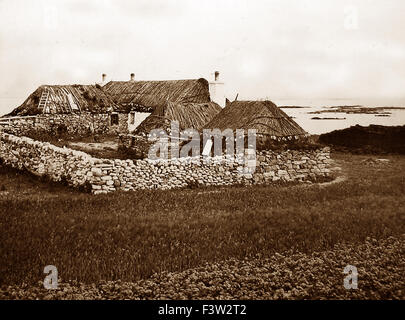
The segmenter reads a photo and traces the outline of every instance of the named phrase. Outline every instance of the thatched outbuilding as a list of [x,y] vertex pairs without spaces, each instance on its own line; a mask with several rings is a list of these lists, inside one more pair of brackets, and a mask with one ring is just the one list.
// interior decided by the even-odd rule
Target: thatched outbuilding
[[178,121],[180,130],[189,129],[194,129],[198,130],[202,128],[218,114],[222,109],[216,102],[194,103],[167,102],[165,105],[159,106],[137,127],[135,133],[142,135],[147,135],[152,129],[158,129],[169,130],[172,121]]
[[227,102],[226,107],[209,122],[203,127],[206,129],[219,129],[222,131],[226,129],[242,129],[246,130],[251,129],[256,129],[258,135],[275,139],[292,137],[297,138],[307,134],[294,120],[272,102],[268,100],[264,101],[239,101]]

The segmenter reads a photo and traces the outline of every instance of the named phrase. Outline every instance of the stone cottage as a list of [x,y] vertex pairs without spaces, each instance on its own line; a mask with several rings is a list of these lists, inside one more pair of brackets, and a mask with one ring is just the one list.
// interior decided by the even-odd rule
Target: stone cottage
[[[100,134],[111,133],[125,133],[132,132],[149,116],[156,110],[161,113],[165,110],[180,110],[178,106],[197,111],[206,111],[206,116],[202,117],[208,121],[212,119],[213,110],[217,110],[218,105],[223,107],[225,103],[223,92],[224,83],[219,81],[219,72],[215,71],[215,80],[209,82],[203,78],[196,79],[151,81],[135,81],[135,76],[132,72],[128,81],[106,81],[107,75],[102,74],[102,82],[94,85],[42,85],[30,95],[22,104],[7,115],[0,119],[0,128],[15,134],[21,134],[30,130],[43,130],[52,129],[56,126],[64,126],[70,134],[77,134],[82,135],[94,133]],[[201,126],[202,119],[197,116],[197,120]],[[185,115],[191,114],[185,111]]]
[[121,112],[119,107],[102,89],[100,85],[42,85],[36,90],[18,107],[9,114],[1,118],[1,127],[6,131],[17,134],[22,134],[30,130],[42,130],[50,132],[56,128],[64,128],[69,134],[76,135],[84,135],[92,133],[96,133],[101,134],[127,131],[127,114]]
[[210,95],[210,88],[216,87],[203,78],[198,79],[176,80],[150,81],[135,81],[133,73],[128,81],[111,81],[107,83],[102,87],[105,93],[109,95],[114,102],[120,106],[120,110],[129,114],[128,119],[128,128],[129,132],[133,131],[156,109],[162,110],[167,109],[169,102],[181,105],[208,103],[212,102]]

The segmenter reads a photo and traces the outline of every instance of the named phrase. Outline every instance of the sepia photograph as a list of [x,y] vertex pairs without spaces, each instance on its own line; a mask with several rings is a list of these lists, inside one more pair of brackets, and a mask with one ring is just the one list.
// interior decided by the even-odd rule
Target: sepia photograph
[[97,301],[124,300],[145,308],[145,319],[210,318],[232,316],[254,318],[254,302],[271,303],[288,301],[405,300],[405,1],[399,0],[63,0],[0,0],[0,301],[22,300]]

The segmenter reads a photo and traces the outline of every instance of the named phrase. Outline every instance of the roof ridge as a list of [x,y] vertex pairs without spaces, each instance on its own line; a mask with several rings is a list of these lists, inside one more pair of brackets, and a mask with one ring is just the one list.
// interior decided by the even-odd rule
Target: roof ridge
[[190,78],[188,79],[172,79],[154,80],[111,80],[105,84],[107,84],[113,82],[120,82],[124,83],[131,82],[137,83],[135,82],[169,82],[186,81],[199,81],[200,79],[204,79],[205,81],[205,78]]

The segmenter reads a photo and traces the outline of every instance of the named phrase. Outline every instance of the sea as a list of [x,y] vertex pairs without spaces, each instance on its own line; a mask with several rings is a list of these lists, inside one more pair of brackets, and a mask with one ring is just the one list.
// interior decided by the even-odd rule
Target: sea
[[[329,132],[335,130],[347,128],[351,126],[358,125],[367,126],[373,124],[377,125],[392,126],[405,125],[405,105],[394,101],[393,103],[358,100],[347,99],[311,100],[299,100],[277,99],[271,100],[278,106],[298,106],[306,108],[283,108],[282,110],[291,117],[305,130],[311,134],[320,134]],[[377,116],[374,114],[350,114],[339,112],[332,112],[317,114],[311,114],[311,112],[319,111],[338,106],[354,106],[359,105],[370,108],[377,107],[400,107],[403,109],[397,109],[383,110],[390,113],[389,116]],[[320,120],[310,119],[314,117],[325,118],[339,118],[339,120],[333,119],[324,119]]]
[[[357,125],[367,126],[371,124],[391,126],[405,125],[405,99],[389,100],[380,101],[363,99],[326,99],[322,100],[316,99],[302,99],[298,100],[286,99],[280,99],[272,98],[271,100],[278,106],[300,106],[306,108],[283,108],[282,110],[290,116],[305,130],[311,134],[320,134]],[[390,110],[383,111],[392,113],[387,117],[381,117],[374,114],[350,114],[335,112],[331,113],[311,114],[310,112],[318,111],[335,106],[352,106],[359,105],[366,107],[400,107],[404,109]],[[313,117],[344,118],[343,120],[314,120]],[[0,99],[0,106],[6,101]],[[7,113],[0,108],[0,114]]]

